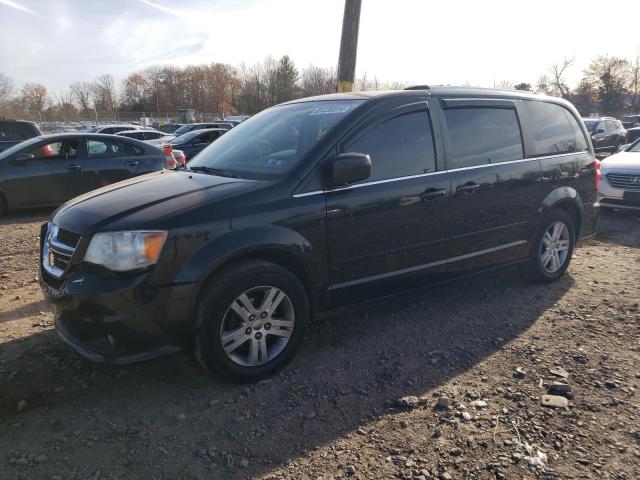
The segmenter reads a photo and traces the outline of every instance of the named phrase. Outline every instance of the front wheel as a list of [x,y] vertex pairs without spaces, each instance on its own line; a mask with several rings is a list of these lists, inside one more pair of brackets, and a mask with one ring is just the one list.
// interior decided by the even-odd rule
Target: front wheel
[[572,217],[562,209],[553,209],[545,215],[535,234],[527,263],[521,269],[522,273],[530,280],[537,283],[546,283],[554,281],[564,274],[570,263],[575,245],[575,227]]
[[201,364],[211,372],[239,382],[253,382],[270,375],[286,364],[294,355],[301,345],[309,316],[309,308],[306,292],[297,278],[289,271],[275,264],[262,261],[251,261],[237,264],[222,271],[205,286],[198,305],[196,338],[196,356]]

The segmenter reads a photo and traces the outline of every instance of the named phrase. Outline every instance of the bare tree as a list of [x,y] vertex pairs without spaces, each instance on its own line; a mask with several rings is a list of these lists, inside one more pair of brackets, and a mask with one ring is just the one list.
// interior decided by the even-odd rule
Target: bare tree
[[335,89],[336,77],[335,71],[313,65],[310,65],[303,70],[300,78],[301,94],[306,97],[331,93]]
[[91,107],[91,99],[92,91],[91,84],[87,82],[76,82],[70,85],[70,90],[77,105],[83,112],[88,112]]
[[44,108],[49,101],[48,93],[46,87],[41,84],[28,82],[23,85],[22,94],[23,100],[30,112],[37,113],[40,117]]
[[632,102],[631,107],[633,113],[640,113],[640,56],[636,56],[635,61],[631,64],[629,74],[629,85],[628,87]]
[[92,92],[95,108],[104,112],[111,112],[115,111],[116,95],[113,76],[107,74],[103,74],[96,78],[92,85]]
[[12,79],[6,75],[0,72],[0,112],[4,110],[12,96],[14,92],[14,88]]
[[537,86],[539,89],[549,94],[563,98],[568,98],[571,92],[570,88],[566,82],[566,72],[575,63],[575,57],[564,58],[562,62],[558,64],[553,64],[549,69],[547,74],[542,75],[538,81]]

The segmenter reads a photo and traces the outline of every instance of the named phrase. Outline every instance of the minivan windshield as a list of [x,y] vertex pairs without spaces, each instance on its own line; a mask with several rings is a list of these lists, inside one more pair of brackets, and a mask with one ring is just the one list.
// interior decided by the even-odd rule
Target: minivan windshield
[[268,109],[254,116],[230,130],[205,149],[187,165],[191,168],[204,167],[220,171],[242,178],[260,180],[274,180],[284,176],[343,118],[365,100],[328,100],[296,103],[282,105]]

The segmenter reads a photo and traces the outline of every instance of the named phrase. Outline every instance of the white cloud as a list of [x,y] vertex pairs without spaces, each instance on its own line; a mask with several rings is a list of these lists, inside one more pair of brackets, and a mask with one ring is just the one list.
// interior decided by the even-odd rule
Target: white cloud
[[30,13],[37,13],[32,10],[21,5],[13,1],[9,0],[0,0],[0,5],[4,5],[23,12]]
[[[57,90],[76,80],[89,80],[103,73],[110,73],[121,79],[131,71],[151,65],[223,62],[233,64],[260,62],[269,54],[278,57],[288,53],[300,68],[309,64],[336,67],[344,0],[325,0],[318,2],[291,0],[122,0],[91,2],[84,0],[0,0],[3,20],[0,42],[13,47],[3,49],[0,70],[18,81],[40,81]],[[418,0],[363,1],[357,67],[357,73],[386,80],[439,84],[471,83],[490,87],[494,79],[534,83],[547,67],[567,56],[576,56],[576,64],[569,70],[569,81],[575,85],[592,57],[607,54],[631,58],[640,53],[640,42],[634,29],[621,27],[609,36],[589,33],[598,6],[594,0],[540,0],[534,5],[502,0],[479,2],[475,0],[459,0],[455,3]],[[625,18],[640,18],[640,2],[625,2]],[[42,15],[24,15],[36,11]]]

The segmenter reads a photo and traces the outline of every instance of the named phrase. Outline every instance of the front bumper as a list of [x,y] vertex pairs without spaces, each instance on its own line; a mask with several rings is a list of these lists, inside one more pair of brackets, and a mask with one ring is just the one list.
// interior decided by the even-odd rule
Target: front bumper
[[189,320],[186,314],[192,290],[192,284],[161,286],[151,286],[149,280],[150,272],[129,276],[118,276],[108,277],[101,273],[72,270],[57,280],[41,268],[40,282],[46,299],[54,303],[56,310],[55,326],[61,338],[83,356],[99,363],[120,364],[136,362],[175,352],[189,343]]
[[640,210],[640,201],[633,201],[625,200],[625,190],[621,188],[617,188],[611,185],[608,180],[605,173],[603,172],[602,180],[599,186],[597,198],[597,204],[601,207],[634,210]]

